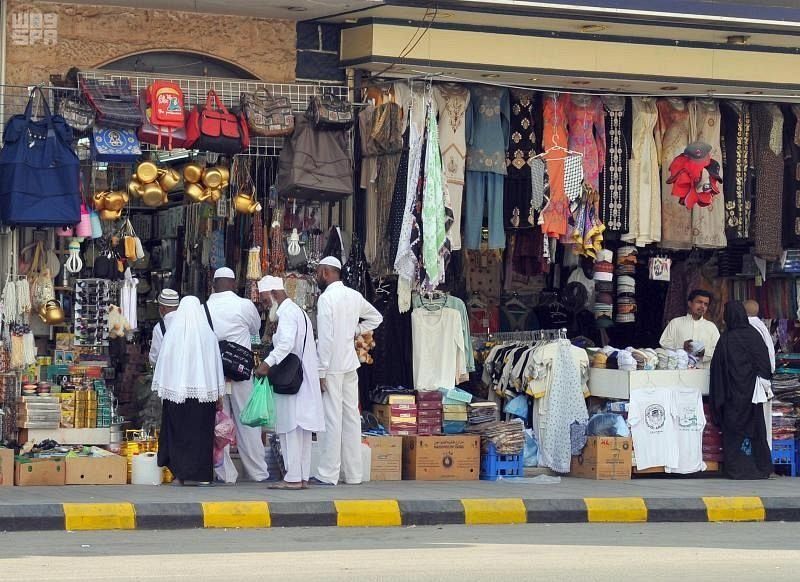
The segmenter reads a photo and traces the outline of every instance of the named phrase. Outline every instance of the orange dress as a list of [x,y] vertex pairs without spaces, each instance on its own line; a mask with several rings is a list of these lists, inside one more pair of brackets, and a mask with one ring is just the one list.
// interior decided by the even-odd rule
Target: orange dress
[[548,237],[559,238],[567,234],[568,230],[568,220],[571,215],[570,210],[570,204],[564,188],[564,159],[567,153],[562,149],[551,149],[555,146],[567,148],[568,143],[567,122],[567,107],[570,97],[566,94],[559,95],[549,94],[543,98],[543,114],[544,122],[542,146],[545,152],[544,158],[546,162],[549,181],[550,200],[541,213],[540,221],[543,233]]

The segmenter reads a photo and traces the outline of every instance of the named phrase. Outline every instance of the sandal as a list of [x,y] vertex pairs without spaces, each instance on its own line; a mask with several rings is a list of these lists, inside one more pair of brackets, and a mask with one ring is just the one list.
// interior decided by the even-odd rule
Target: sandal
[[267,489],[274,490],[301,490],[303,487],[302,482],[298,483],[292,483],[284,481],[279,482],[271,485]]

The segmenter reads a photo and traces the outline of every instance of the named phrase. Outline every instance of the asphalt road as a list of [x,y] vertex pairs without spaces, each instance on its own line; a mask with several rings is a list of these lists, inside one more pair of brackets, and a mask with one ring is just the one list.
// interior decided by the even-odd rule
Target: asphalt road
[[223,582],[227,580],[336,581],[392,581],[543,580],[620,581],[631,580],[692,580],[715,581],[799,580],[797,570],[800,559],[800,524],[768,523],[722,524],[682,524],[603,525],[595,524],[476,527],[459,526],[380,529],[313,528],[234,531],[194,530],[158,532],[0,533],[0,581],[182,580]]

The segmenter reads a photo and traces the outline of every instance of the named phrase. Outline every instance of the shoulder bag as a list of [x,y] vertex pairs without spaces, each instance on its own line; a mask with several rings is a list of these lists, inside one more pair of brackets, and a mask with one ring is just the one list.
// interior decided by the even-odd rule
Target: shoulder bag
[[[219,345],[223,367],[224,374],[227,379],[238,382],[251,379],[254,363],[254,356],[251,350],[237,343],[225,340],[220,340]],[[213,332],[214,328],[207,304],[203,304],[209,325]]]
[[303,311],[305,327],[304,336],[303,349],[299,358],[295,353],[290,353],[279,363],[271,367],[268,376],[273,389],[274,393],[284,395],[293,395],[298,393],[302,384],[304,379],[302,365],[302,361],[306,344],[308,327],[308,318]]
[[232,155],[240,153],[249,147],[249,134],[247,123],[241,114],[229,112],[214,90],[208,92],[205,105],[197,105],[192,111],[187,122],[187,147],[194,149]]
[[261,88],[253,93],[241,93],[241,106],[247,120],[249,129],[251,134],[266,137],[280,137],[290,135],[294,129],[294,116],[290,100],[286,97],[273,97],[266,88]]
[[141,113],[131,89],[130,79],[114,79],[113,81],[81,77],[80,84],[83,93],[96,114],[96,123],[106,126],[122,128],[137,129],[142,123]]
[[329,93],[321,96],[313,96],[309,98],[309,104],[306,113],[306,117],[319,129],[326,129],[337,130],[348,129],[354,124],[353,108],[349,101],[335,96]]
[[135,131],[130,129],[102,127],[95,125],[92,130],[91,150],[93,159],[97,161],[111,163],[135,163],[141,155],[140,143]]

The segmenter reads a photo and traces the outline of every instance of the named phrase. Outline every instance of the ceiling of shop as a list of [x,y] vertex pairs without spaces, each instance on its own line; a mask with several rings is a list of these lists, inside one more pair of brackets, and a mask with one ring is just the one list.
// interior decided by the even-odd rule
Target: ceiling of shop
[[302,20],[327,16],[333,14],[370,7],[380,3],[381,0],[187,0],[72,0],[66,3],[116,6],[133,8],[169,10],[266,18],[280,18],[294,20]]

